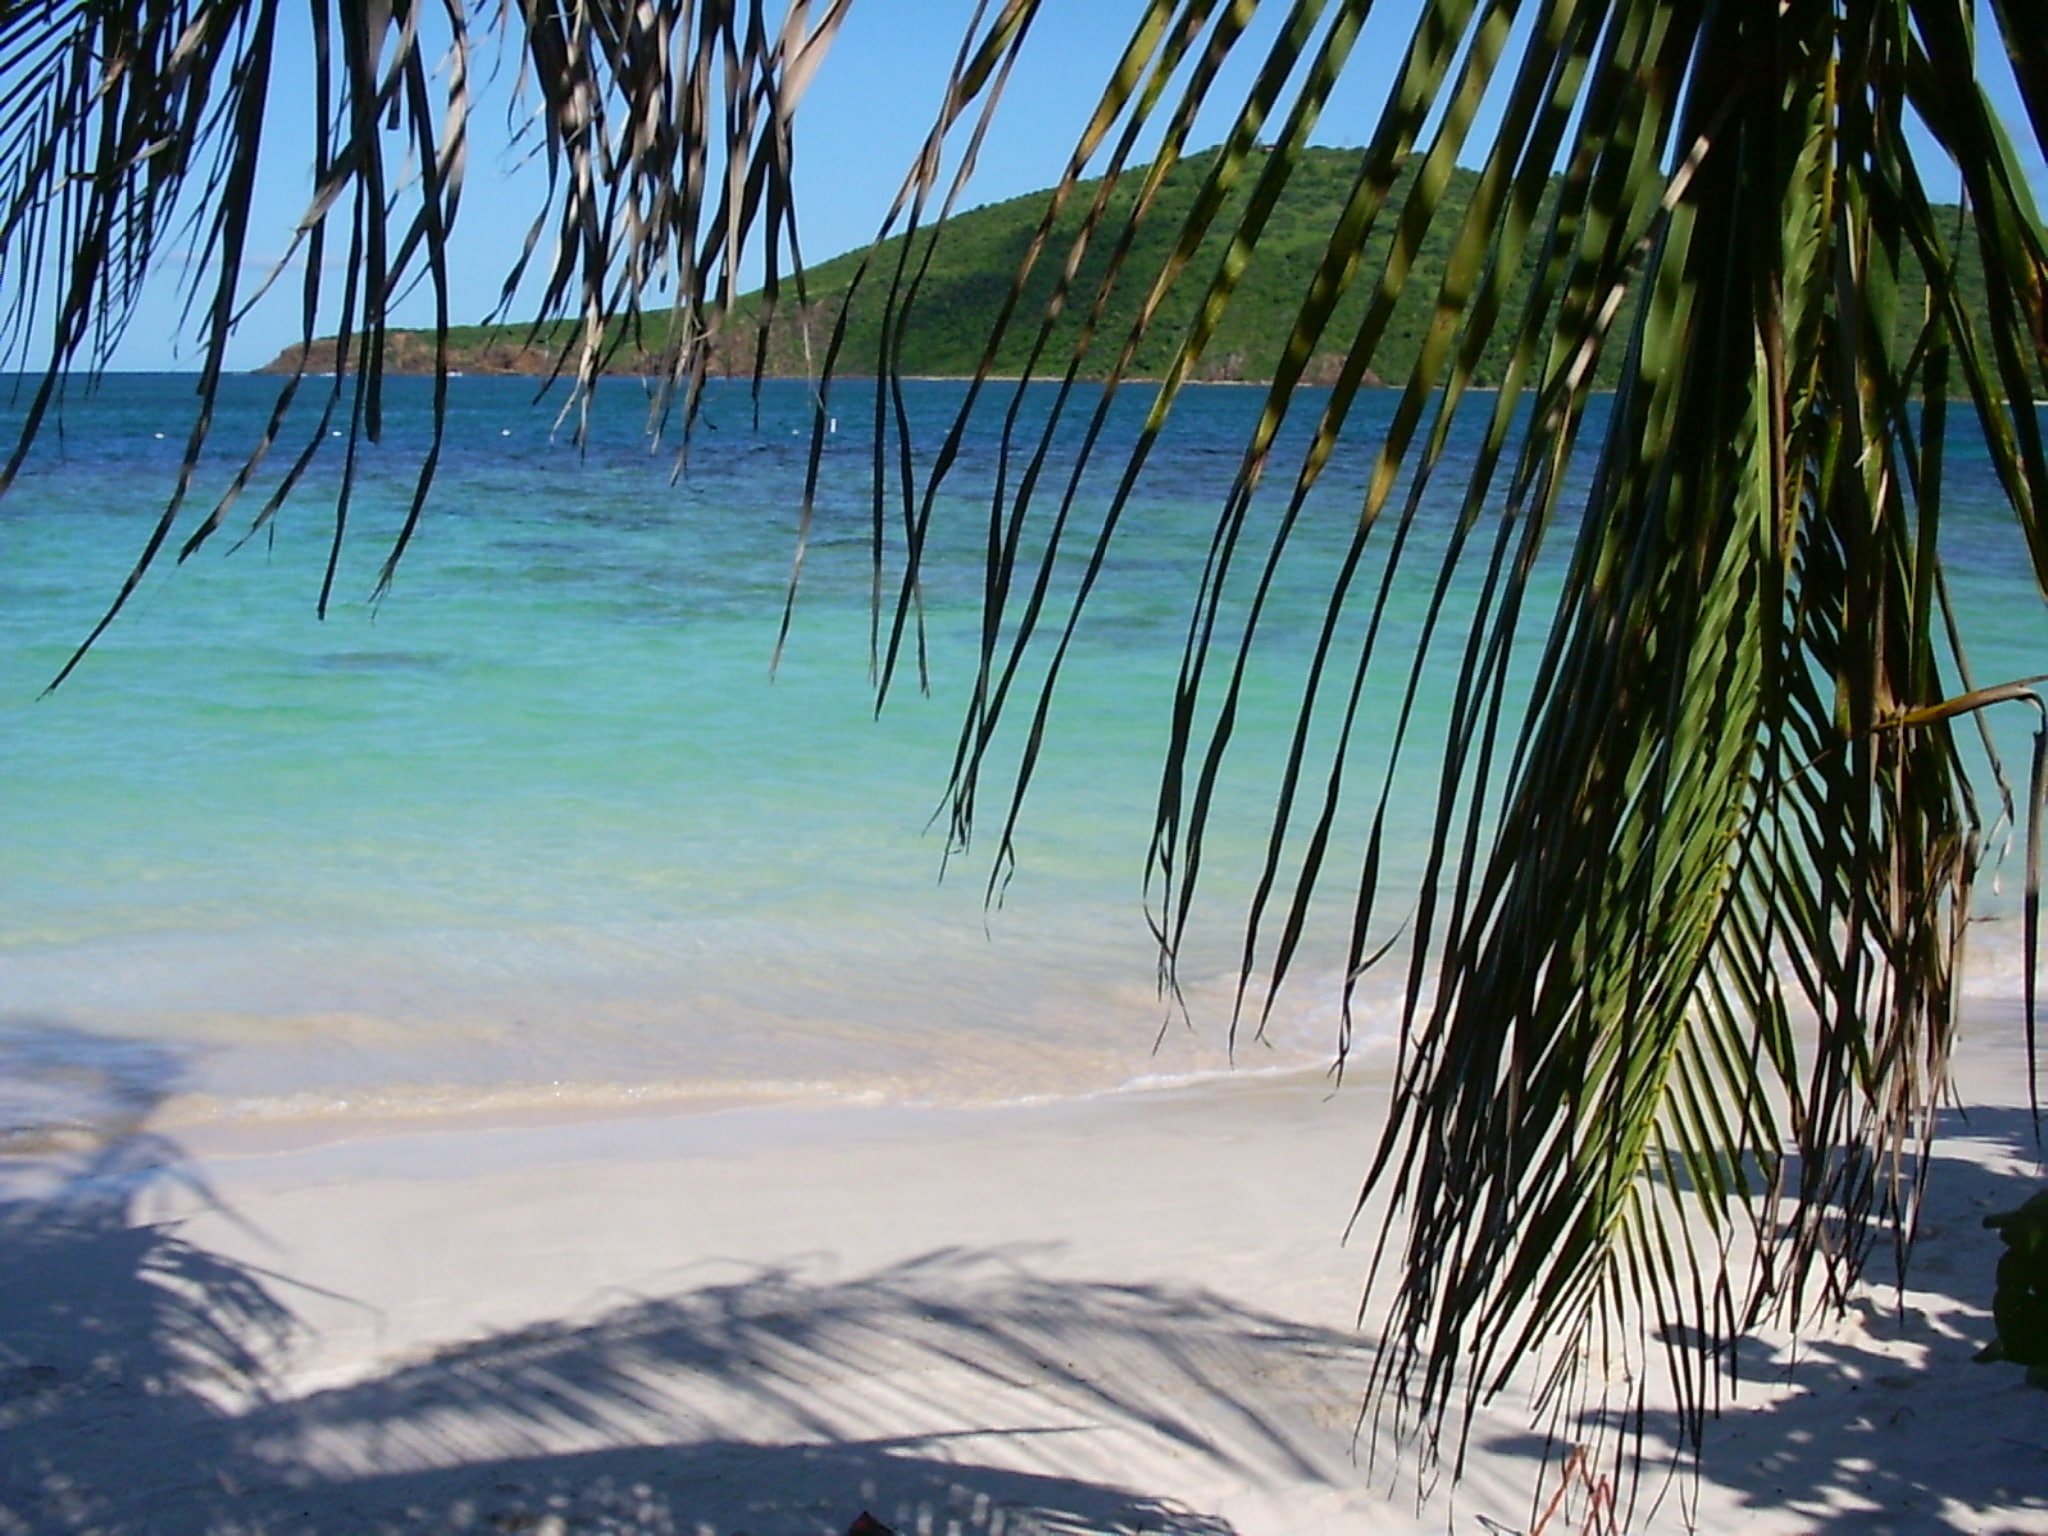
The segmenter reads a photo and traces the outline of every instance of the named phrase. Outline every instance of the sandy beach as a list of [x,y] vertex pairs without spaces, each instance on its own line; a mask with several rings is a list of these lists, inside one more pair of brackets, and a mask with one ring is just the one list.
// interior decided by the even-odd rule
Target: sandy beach
[[[1343,1232],[1384,1102],[1383,1086],[1246,1076],[1196,1088],[982,1110],[765,1108],[586,1124],[426,1125],[292,1147],[184,1146],[141,1130],[96,1145],[78,1133],[14,1151],[0,1260],[0,1533],[677,1532],[697,1536],[835,1536],[864,1509],[907,1536],[1018,1532],[1526,1532],[1558,1478],[1515,1401],[1480,1415],[1464,1480],[1418,1483],[1414,1459],[1371,1458],[1355,1433],[1371,1340],[1356,1324],[1371,1246]],[[1647,1475],[1627,1530],[2048,1531],[2048,1401],[2011,1367],[1978,1366],[1997,1246],[1981,1215],[2017,1204],[2040,1179],[2016,1039],[2003,1023],[1967,1048],[1926,1220],[1905,1296],[1882,1286],[1796,1350],[1765,1336],[1747,1354],[1749,1378],[1712,1427],[1700,1480]],[[1548,1529],[1587,1529],[1582,1497]]]

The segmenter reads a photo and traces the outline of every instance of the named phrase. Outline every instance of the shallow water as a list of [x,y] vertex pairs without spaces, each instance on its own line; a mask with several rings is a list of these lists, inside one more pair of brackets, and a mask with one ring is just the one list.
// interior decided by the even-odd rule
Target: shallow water
[[[329,617],[312,614],[330,539],[337,453],[263,535],[229,555],[259,501],[238,505],[222,538],[180,568],[165,562],[69,683],[37,697],[120,583],[172,485],[187,423],[189,379],[127,376],[72,404],[0,511],[0,1051],[40,1065],[17,1073],[16,1099],[146,1067],[174,1122],[781,1097],[960,1102],[1097,1091],[1227,1069],[1238,906],[1255,871],[1290,684],[1280,668],[1249,679],[1240,771],[1225,780],[1205,902],[1184,961],[1189,1020],[1158,999],[1141,880],[1168,706],[1210,526],[1260,398],[1254,390],[1191,393],[1125,516],[1134,532],[1078,641],[1000,907],[983,903],[1003,794],[985,792],[979,840],[939,878],[945,850],[940,808],[971,671],[996,420],[979,418],[938,509],[922,598],[932,679],[926,695],[907,660],[878,720],[869,683],[869,391],[843,388],[789,651],[769,681],[804,477],[809,405],[800,385],[769,385],[757,427],[740,390],[715,397],[679,485],[668,453],[649,454],[633,387],[608,386],[587,451],[567,447],[521,380],[457,380],[448,444],[425,524],[387,599],[368,601],[420,451],[426,385],[397,380],[389,441],[368,452]],[[2042,671],[2048,627],[1979,452],[1954,455],[1951,572],[1974,624],[1979,680]],[[1373,401],[1307,511],[1301,559],[1282,567],[1270,622],[1283,639],[1320,619],[1315,574],[1347,534],[1387,402]],[[1298,971],[1260,1043],[1239,1042],[1238,1070],[1327,1063],[1336,1048],[1334,947]],[[215,438],[224,451],[251,441],[271,400],[269,380],[235,379]],[[1391,884],[1412,880],[1428,797],[1396,798]],[[939,441],[960,387],[926,383],[910,393],[921,453]],[[1977,948],[1987,987],[2016,985],[2016,949],[1996,925]],[[1363,995],[1355,1044],[1368,1052],[1389,1038],[1390,983]],[[1397,592],[1386,643],[1413,639],[1426,592]],[[1078,519],[1097,519],[1115,481],[1097,472],[1077,492]],[[1112,417],[1103,462],[1132,440],[1142,400]],[[1441,545],[1453,507],[1432,503],[1418,539]],[[1373,732],[1386,729],[1393,687],[1366,699]],[[200,477],[217,489],[234,467],[222,451]],[[1049,485],[1073,462],[1071,433],[1053,455]],[[1385,934],[1406,916],[1406,895],[1388,898]],[[1472,448],[1454,438],[1446,481]]]

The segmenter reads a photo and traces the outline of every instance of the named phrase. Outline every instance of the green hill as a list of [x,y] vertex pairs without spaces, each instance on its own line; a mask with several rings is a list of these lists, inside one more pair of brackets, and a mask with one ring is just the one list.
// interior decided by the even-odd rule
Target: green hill
[[[1311,148],[1295,171],[1197,374],[1205,380],[1258,380],[1270,377],[1364,152]],[[1041,218],[1048,193],[1041,191],[958,214],[943,230],[900,340],[900,370],[912,375],[961,376],[975,371],[986,335]],[[1190,156],[1166,179],[1130,250],[1082,372],[1094,377],[1108,372],[1198,192],[1208,156]],[[1421,346],[1446,258],[1477,180],[1476,172],[1456,171],[1378,350],[1376,373],[1393,379],[1405,375]],[[807,273],[810,304],[802,317],[787,299],[771,333],[766,371],[799,377],[809,371],[800,320],[808,323],[811,359],[819,359],[863,254],[857,250],[823,262]],[[569,327],[545,326],[529,344],[530,326],[460,327],[450,334],[455,367],[466,372],[544,372]],[[998,373],[1021,372],[1054,283],[1097,188],[1091,181],[1076,191],[1043,254],[995,364]],[[1133,357],[1133,373],[1162,374],[1195,315],[1223,246],[1212,237],[1164,303]],[[876,251],[852,313],[838,371],[855,376],[878,372],[886,295],[903,247],[899,237]],[[1340,306],[1308,371],[1311,382],[1330,379],[1361,318],[1392,238],[1403,189],[1398,186],[1366,247],[1358,278]],[[1062,370],[1106,269],[1115,240],[1098,236],[1083,263],[1039,372]],[[749,320],[715,348],[715,367],[721,372],[748,373],[754,362],[753,305],[742,301]],[[641,344],[620,347],[612,372],[645,372],[666,338],[666,321],[655,320]],[[432,367],[431,340],[419,332],[393,337],[393,371],[425,371]],[[1129,174],[1112,197],[1106,229],[1120,228],[1141,178]],[[1482,385],[1499,379],[1505,348],[1499,339],[1477,372]],[[1253,177],[1247,174],[1214,228],[1230,230]],[[1511,283],[1506,317],[1518,316],[1529,273]],[[1974,298],[1979,293],[1973,249],[1965,245],[1963,278]],[[332,368],[332,344],[315,343],[314,366]],[[1609,348],[1600,382],[1612,382],[1621,349]],[[296,347],[270,365],[274,371],[294,364]],[[1909,291],[1904,313],[1918,310]]]
[[[1251,264],[1202,361],[1201,378],[1260,379],[1270,377],[1364,152],[1318,148],[1307,152],[1275,209]],[[1040,192],[972,211],[954,221],[941,238],[901,344],[907,372],[947,375],[973,372],[991,319],[1006,296],[1046,203]],[[1084,372],[1099,376],[1111,367],[1200,189],[1206,155],[1181,164],[1164,182],[1122,268]],[[1031,280],[996,365],[1005,374],[1021,370],[1064,260],[1097,187],[1090,182],[1072,198]],[[1166,299],[1132,360],[1140,375],[1162,374],[1192,322],[1221,255],[1221,240],[1212,239]],[[1441,218],[1419,259],[1415,284],[1382,345],[1382,375],[1407,366],[1419,345],[1428,310],[1454,223]],[[1053,369],[1062,368],[1111,259],[1113,239],[1097,238],[1083,261],[1047,356]],[[868,372],[879,353],[879,303],[859,304],[849,325],[847,357]],[[1367,300],[1360,282],[1342,305],[1327,336],[1329,354],[1313,372],[1334,376],[1340,350],[1355,329]],[[858,253],[823,264],[814,274],[814,292],[830,300],[845,291]],[[1140,178],[1128,175],[1112,198],[1106,224],[1113,232],[1129,214]],[[1393,218],[1382,216],[1360,272],[1375,273],[1391,237]],[[1477,176],[1460,171],[1451,186],[1445,211],[1461,217]],[[871,269],[869,283],[879,296],[895,267],[895,249],[885,247]],[[1233,229],[1252,177],[1246,175],[1215,227]]]

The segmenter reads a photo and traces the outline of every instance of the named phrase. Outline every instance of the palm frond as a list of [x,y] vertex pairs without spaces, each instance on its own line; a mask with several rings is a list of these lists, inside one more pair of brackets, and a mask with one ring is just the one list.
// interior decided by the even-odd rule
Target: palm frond
[[[13,480],[75,366],[98,367],[121,336],[148,273],[182,250],[202,349],[195,410],[180,476],[139,558],[103,617],[55,680],[61,683],[115,618],[182,525],[181,560],[211,540],[294,420],[305,435],[249,531],[272,518],[341,422],[343,461],[320,611],[332,600],[363,445],[383,436],[385,355],[392,307],[418,282],[432,294],[437,336],[450,326],[448,238],[460,205],[472,108],[472,12],[457,0],[370,5],[311,0],[304,36],[307,102],[283,101],[273,87],[283,66],[278,0],[186,1],[160,6],[10,4],[0,16],[0,262],[12,279],[0,320],[0,356],[15,365],[43,326],[49,347],[0,487]],[[790,185],[792,112],[845,12],[847,0],[793,0],[776,26],[761,3],[530,4],[484,12],[485,24],[517,35],[534,109],[525,132],[548,171],[543,210],[505,281],[509,301],[551,222],[555,251],[542,288],[541,321],[572,315],[581,323],[561,366],[576,380],[568,408],[583,412],[607,356],[643,332],[644,306],[666,301],[667,370],[656,421],[679,405],[688,428],[706,372],[705,338],[734,297],[743,252],[764,245],[772,300],[787,258],[798,265]],[[296,263],[302,265],[300,368],[282,384],[271,420],[218,503],[192,521],[187,503],[208,440],[229,338],[248,305]],[[310,200],[289,251],[267,276],[248,284],[249,210],[277,113],[306,112],[315,149]],[[418,523],[438,459],[448,375],[445,339],[436,351],[432,441],[417,470],[410,507],[383,562],[375,592],[388,588]],[[291,413],[320,335],[332,335],[332,377],[311,430]],[[336,254],[345,268],[337,301],[324,276]]]
[[[2032,692],[1969,682],[1939,569],[1942,444],[1956,404],[1976,419],[2047,590],[2040,513],[2048,464],[2036,409],[2048,347],[2043,231],[2007,134],[1979,88],[1972,8],[1953,0],[1819,7],[1437,0],[1422,7],[1400,76],[1311,281],[1195,586],[1153,841],[1151,895],[1170,989],[1251,673],[1291,642],[1271,622],[1277,570],[1352,409],[1482,100],[1505,104],[1408,377],[1309,642],[1290,653],[1297,703],[1244,935],[1239,1009],[1265,1008],[1297,962],[1338,860],[1355,860],[1342,963],[1348,989],[1395,943],[1409,974],[1393,1116],[1368,1180],[1406,1219],[1382,1241],[1397,1274],[1375,1385],[1378,1403],[1436,1436],[1541,1357],[1550,1408],[1567,1417],[1658,1355],[1695,1434],[1738,1334],[1762,1316],[1841,1300],[1882,1227],[1906,1240],[1955,1022],[1957,966],[1984,831],[1952,730],[1964,712]],[[1142,331],[1173,284],[1207,284],[1107,508],[1083,524],[1075,495],[1110,399],[1127,384],[1130,337],[1099,395],[1074,394],[1075,360],[1104,337],[1084,326],[1065,365],[1039,348],[1011,399],[1002,460],[1028,466],[991,498],[982,660],[954,770],[953,837],[972,837],[991,775],[1005,786],[990,887],[1005,879],[1062,671],[1162,423],[1232,293],[1370,7],[1286,5],[1243,108],[1136,323]],[[1438,761],[1435,831],[1410,918],[1386,938],[1383,832],[1396,770],[1419,753]],[[1960,172],[1989,295],[1989,327],[1972,317],[1907,133],[1909,110]],[[1474,409],[1486,423],[1435,573],[1418,568],[1417,526],[1455,417]],[[1303,368],[1354,283],[1373,295],[1329,395],[1302,393]],[[1045,217],[1045,231],[1117,114],[1131,135],[1152,109],[1113,82]],[[2041,135],[2043,55],[2030,21],[2001,6],[1998,22]],[[1280,513],[1252,517],[1292,414],[1316,416]],[[1420,645],[1403,654],[1384,635],[1389,591],[1407,580],[1434,591]],[[940,458],[906,527],[893,633],[905,632]],[[1042,485],[1047,443],[1068,409],[1092,411],[1065,487]],[[1362,692],[1389,673],[1405,699],[1390,739],[1363,740]],[[1032,374],[1061,381],[1035,449],[1011,441]],[[1473,365],[1504,327],[1512,343],[1506,384],[1490,402],[1470,390]],[[1417,704],[1447,664],[1455,678],[1442,739],[1422,741]],[[1183,4],[1148,22],[1158,37],[1201,36],[1208,8]],[[1128,241],[1149,207],[1141,193],[1120,231],[1091,216],[1076,241]],[[1592,398],[1594,362],[1620,349],[1623,385],[1608,403]],[[1367,234],[1391,216],[1395,238],[1378,272],[1360,270]],[[1507,279],[1532,261],[1536,276],[1512,312]],[[1121,140],[1102,171],[1105,197],[1126,163]],[[1183,116],[1208,88],[1199,70],[1182,89]],[[1543,549],[1577,523],[1564,565]],[[1925,313],[1900,308],[1917,280]]]

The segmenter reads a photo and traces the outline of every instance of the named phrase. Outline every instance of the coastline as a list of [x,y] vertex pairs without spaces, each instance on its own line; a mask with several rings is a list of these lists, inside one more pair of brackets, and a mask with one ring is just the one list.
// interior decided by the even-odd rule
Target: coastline
[[[175,1148],[138,1132],[124,1157],[87,1159],[66,1203],[7,1205],[14,1282],[0,1423],[0,1527],[183,1532],[590,1531],[837,1536],[864,1507],[901,1532],[1106,1532],[1525,1531],[1555,1476],[1518,1400],[1481,1410],[1463,1480],[1422,1497],[1413,1460],[1370,1459],[1354,1432],[1371,1352],[1355,1324],[1378,1214],[1341,1241],[1385,1105],[1384,1074],[1356,1074],[1337,1093],[1307,1074],[986,1108],[768,1106],[490,1126],[429,1126],[265,1151]],[[1957,1061],[1968,1119],[1948,1114],[1903,1306],[1880,1286],[1798,1348],[1759,1332],[1736,1395],[1710,1429],[1700,1482],[1665,1479],[1653,1388],[1648,1462],[1630,1531],[2048,1531],[2048,1431],[2017,1369],[1976,1365],[1997,1245],[1980,1215],[2015,1204],[2039,1177],[2011,1020],[1989,1005]]]
[[[286,521],[274,556],[194,566],[163,587],[154,617],[109,637],[130,649],[25,718],[10,782],[13,930],[0,1039],[46,1071],[0,1076],[32,1113],[0,1117],[0,1175],[40,1160],[45,1202],[9,1181],[0,1213],[0,1532],[290,1536],[388,1531],[837,1536],[864,1506],[907,1535],[1526,1530],[1553,1481],[1518,1400],[1481,1416],[1464,1483],[1418,1499],[1414,1465],[1368,1464],[1354,1435],[1370,1343],[1357,1326],[1377,1213],[1342,1241],[1380,1120],[1385,1064],[1359,1054],[1334,1098],[1317,1072],[1158,1081],[1226,1054],[1230,968],[1171,1060],[1145,1056],[1159,1018],[1133,887],[1145,818],[1100,800],[1150,758],[1126,704],[1131,666],[1175,676],[1180,611],[1137,590],[1068,772],[1094,809],[1045,821],[996,946],[974,882],[926,906],[937,850],[914,844],[957,729],[944,700],[885,740],[857,683],[869,608],[865,499],[840,507],[851,555],[800,666],[759,683],[788,566],[781,487],[800,483],[802,444],[701,462],[702,496],[679,506],[625,414],[592,458],[557,452],[505,387],[462,392],[442,484],[460,497],[407,569],[425,600],[309,626],[286,567],[318,571],[331,546],[316,518]],[[1662,1480],[1667,1413],[1651,1404],[1649,1469],[1632,1531],[2048,1530],[2041,1403],[2012,1370],[1976,1366],[1997,1246],[1980,1222],[2041,1184],[2009,1002],[2025,959],[2007,924],[1974,925],[1961,1087],[1903,1308],[1881,1285],[1795,1350],[1766,1330],[1744,1347],[1745,1383],[1710,1434],[1703,1484]],[[133,488],[180,452],[161,388],[106,394],[99,440],[137,451],[52,460],[21,581],[91,614],[132,560]],[[1965,597],[2011,658],[2035,655],[2037,617],[1988,554]],[[70,608],[21,605],[21,707],[61,664]],[[1174,457],[1161,502],[1189,550],[1223,453]],[[1297,967],[1285,1059],[1327,1048],[1337,986]],[[2011,528],[1989,476],[1944,526]],[[66,1118],[98,1070],[114,1090],[102,1120]],[[254,433],[269,390],[227,389]],[[1212,391],[1217,432],[1255,401]],[[1101,826],[1140,834],[1122,864]]]

